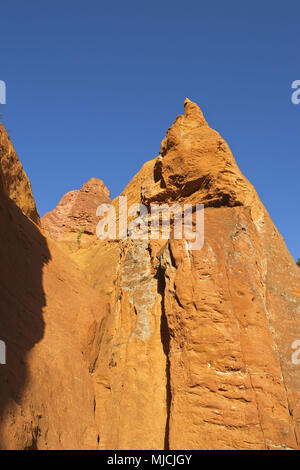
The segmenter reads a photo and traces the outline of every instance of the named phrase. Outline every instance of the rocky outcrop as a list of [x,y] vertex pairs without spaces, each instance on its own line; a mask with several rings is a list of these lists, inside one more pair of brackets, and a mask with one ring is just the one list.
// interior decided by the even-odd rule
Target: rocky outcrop
[[27,217],[37,224],[39,224],[39,218],[34,199],[32,194],[31,185],[27,176],[21,164],[10,140],[2,124],[0,122],[0,167],[3,183],[4,190],[8,197],[12,199]]
[[[139,449],[300,449],[300,365],[292,361],[292,344],[300,338],[300,272],[253,187],[240,172],[227,144],[217,132],[210,128],[198,106],[187,99],[184,106],[184,114],[175,120],[162,143],[159,156],[144,165],[122,193],[130,204],[143,203],[149,210],[152,203],[204,205],[205,236],[202,249],[193,250],[188,240],[176,238],[151,240],[126,239],[101,240],[91,237],[89,244],[71,252],[65,244],[66,236],[83,228],[93,234],[96,226],[95,209],[102,201],[95,201],[93,188],[88,196],[77,192],[65,196],[55,211],[43,220],[44,232],[57,240],[48,239],[7,199],[2,199],[4,223],[8,221],[9,235],[0,246],[8,268],[1,304],[0,331],[4,331],[10,357],[6,367],[0,366],[5,390],[0,431],[2,448],[62,448]],[[35,278],[22,281],[29,268]],[[118,198],[112,202],[118,210]],[[17,265],[10,262],[16,255]]]
[[[6,343],[6,365],[0,365],[0,449],[98,449],[98,430],[95,420],[95,394],[86,356],[91,348],[97,326],[106,315],[106,306],[97,293],[86,284],[83,274],[53,241],[44,237],[37,226],[28,218],[32,213],[26,203],[32,201],[30,186],[26,183],[15,154],[11,153],[11,166],[0,172],[0,224],[5,228],[0,235],[0,253],[1,263],[0,282],[1,286],[0,305],[0,339]],[[8,197],[10,188],[16,188],[11,194],[12,200]],[[13,176],[6,175],[10,168]],[[27,217],[23,214],[28,210]]]
[[109,195],[109,191],[102,181],[96,178],[92,178],[84,184],[80,190],[71,191],[64,195],[56,208],[52,211],[45,214],[42,218],[42,226],[55,240],[62,240],[64,234],[72,232],[78,233],[81,230],[88,234],[95,234],[95,230],[98,220],[96,216],[96,209],[101,204],[110,203]]
[[[103,244],[100,240],[90,253],[81,253],[80,262],[92,284],[104,295],[108,296],[113,314],[107,322],[94,370],[97,409],[96,418],[99,426],[102,448],[128,449],[274,449],[299,448],[300,400],[299,366],[292,363],[292,344],[300,335],[299,297],[300,293],[300,273],[252,186],[240,172],[227,145],[218,133],[209,127],[197,105],[186,99],[184,115],[178,117],[162,143],[160,155],[143,167],[121,195],[128,197],[128,204],[142,202],[148,206],[154,202],[205,204],[205,240],[202,250],[192,250],[185,240],[154,241],[128,240]],[[117,270],[100,270],[97,266],[108,266],[108,260],[116,259]]]

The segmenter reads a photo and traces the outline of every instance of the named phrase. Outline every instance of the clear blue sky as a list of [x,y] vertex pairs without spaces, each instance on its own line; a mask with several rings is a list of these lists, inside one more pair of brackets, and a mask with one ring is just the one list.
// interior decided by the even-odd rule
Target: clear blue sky
[[298,0],[206,1],[196,0],[106,1],[87,0],[17,1],[1,2],[0,35],[0,79],[7,82],[7,105],[3,107],[4,120],[23,165],[31,181],[36,202],[41,215],[54,208],[65,191],[78,188],[91,177],[102,178],[115,198],[145,162],[156,156],[166,129],[183,109],[183,100],[187,96],[200,105],[210,125],[219,131],[228,142],[242,171],[254,185],[295,258],[300,257],[299,181],[300,107],[291,104],[291,82],[300,78],[300,4]]

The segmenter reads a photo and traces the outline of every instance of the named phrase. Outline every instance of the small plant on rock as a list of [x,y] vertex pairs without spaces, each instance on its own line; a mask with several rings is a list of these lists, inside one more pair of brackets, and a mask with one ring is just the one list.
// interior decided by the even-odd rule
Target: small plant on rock
[[80,248],[81,244],[81,238],[84,232],[84,231],[85,230],[81,229],[78,234],[77,236],[77,240],[78,248]]

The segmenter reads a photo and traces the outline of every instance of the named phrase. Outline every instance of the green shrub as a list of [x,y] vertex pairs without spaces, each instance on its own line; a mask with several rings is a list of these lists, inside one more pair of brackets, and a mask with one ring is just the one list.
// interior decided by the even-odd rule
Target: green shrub
[[77,240],[78,248],[80,248],[81,242],[81,238],[84,232],[84,231],[85,230],[81,229],[78,234],[77,236]]

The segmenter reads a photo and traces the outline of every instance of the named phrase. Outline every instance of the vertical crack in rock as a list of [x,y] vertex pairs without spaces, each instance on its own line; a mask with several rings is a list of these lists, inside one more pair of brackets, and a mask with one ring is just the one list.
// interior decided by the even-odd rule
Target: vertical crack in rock
[[161,340],[166,361],[166,422],[165,429],[164,450],[170,450],[170,424],[171,412],[172,398],[171,375],[170,346],[171,338],[171,334],[169,326],[165,303],[166,285],[166,279],[169,279],[168,270],[175,268],[175,264],[169,243],[167,243],[164,248],[159,257],[159,264],[157,268],[156,278],[157,280],[157,290],[161,297],[161,321],[160,328]]
[[169,439],[170,417],[172,395],[171,393],[170,360],[170,335],[166,313],[165,308],[165,289],[166,285],[165,278],[165,269],[160,265],[158,268],[157,272],[158,292],[161,296],[161,323],[160,327],[161,333],[161,338],[163,349],[166,359],[166,410],[167,414],[165,431],[164,450],[169,450]]

